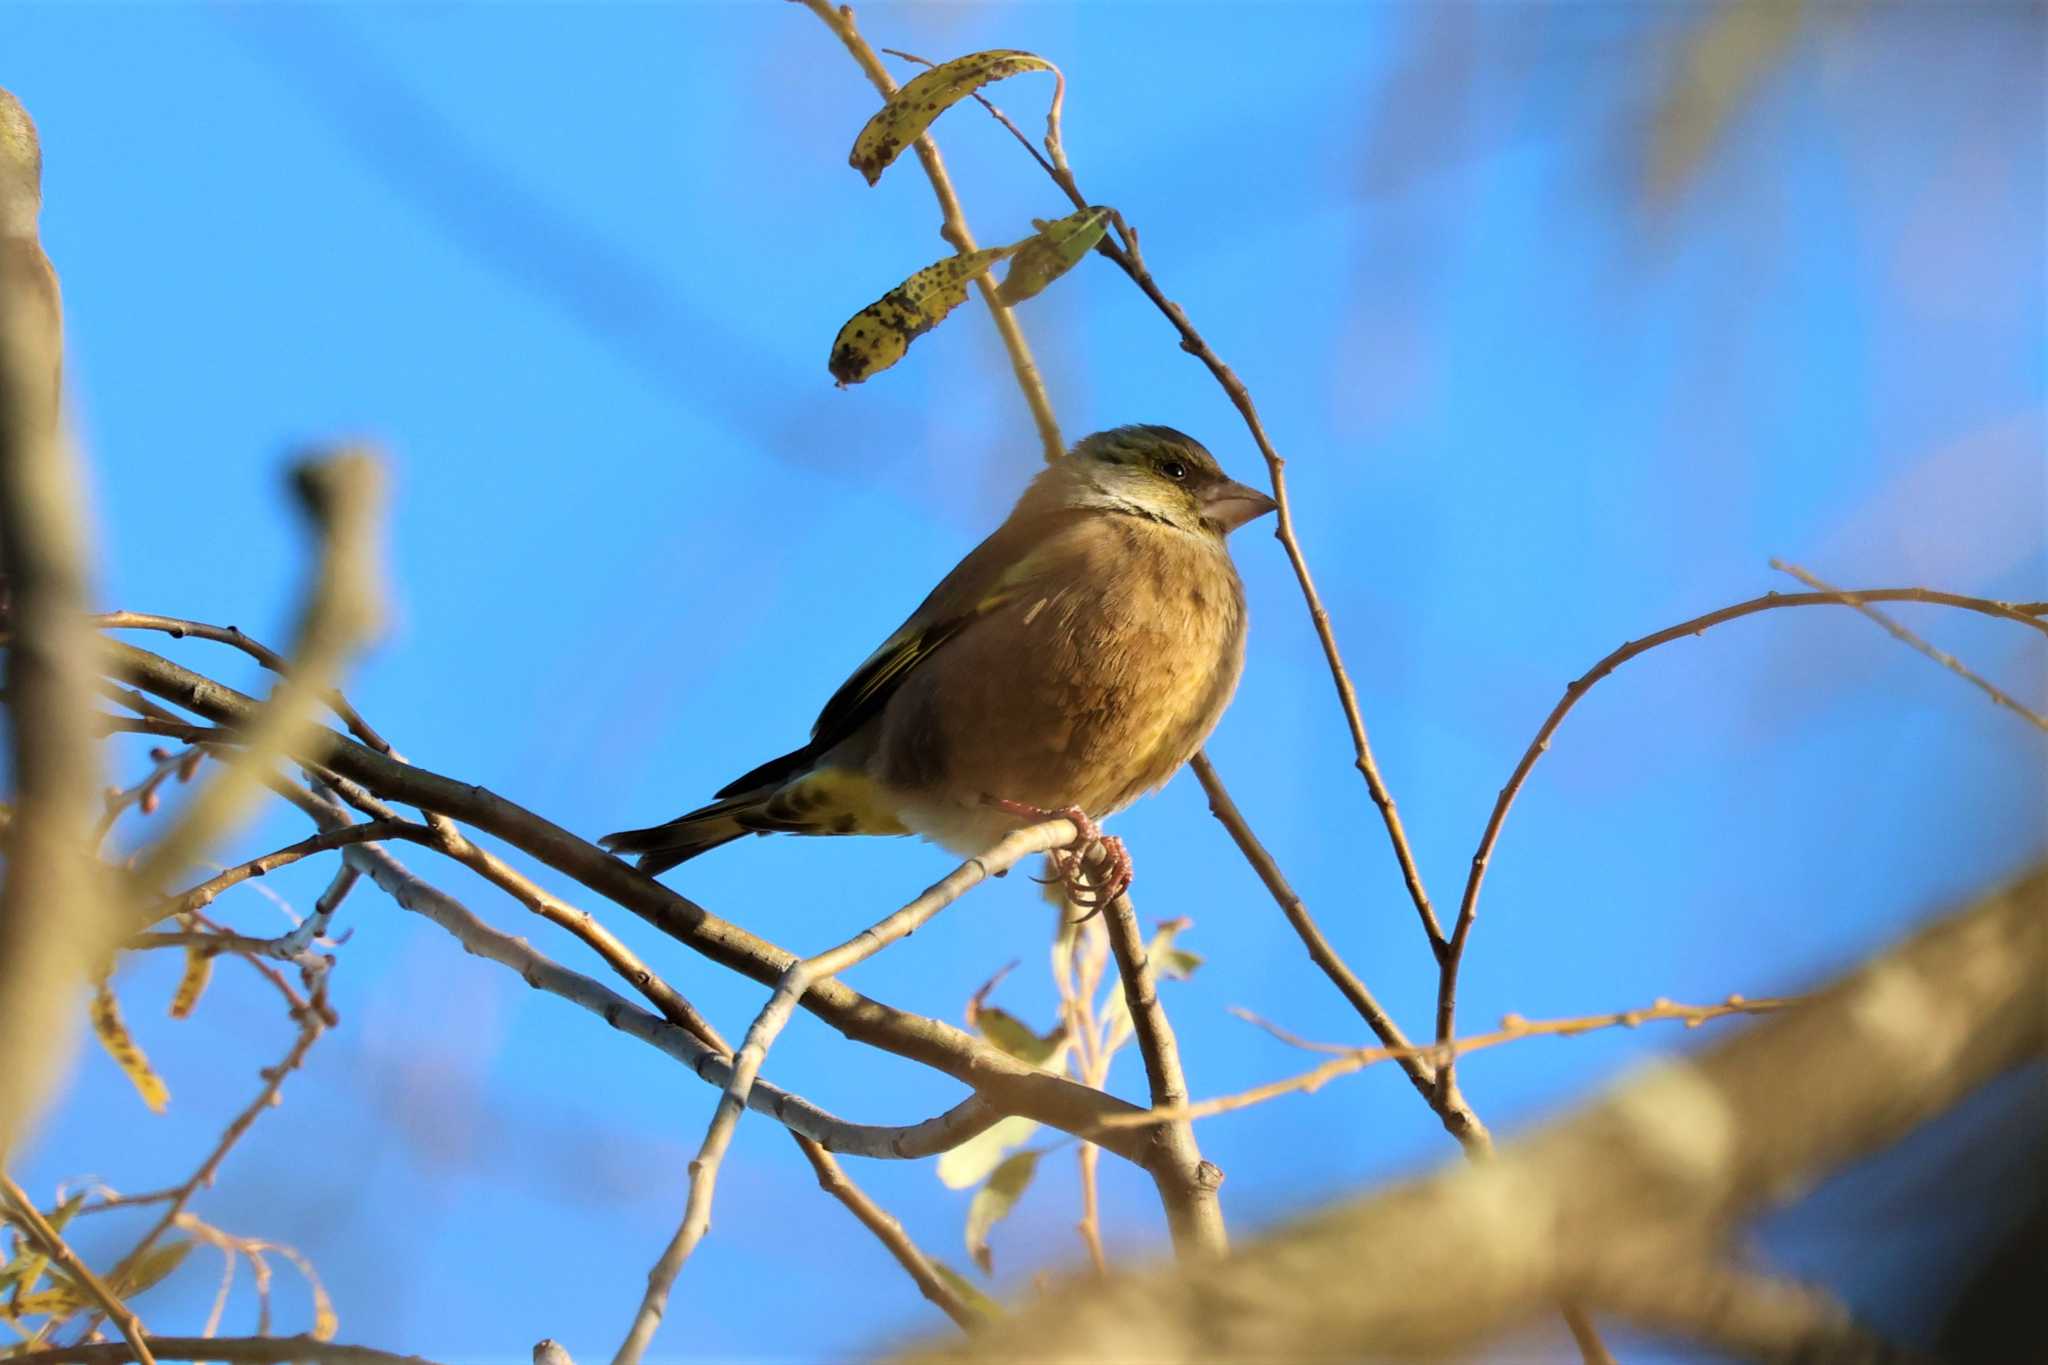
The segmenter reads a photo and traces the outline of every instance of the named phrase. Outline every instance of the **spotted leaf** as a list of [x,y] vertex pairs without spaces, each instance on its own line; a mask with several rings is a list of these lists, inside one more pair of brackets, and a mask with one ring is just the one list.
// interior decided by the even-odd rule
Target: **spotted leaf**
[[836,336],[827,367],[841,386],[862,382],[901,360],[911,341],[930,330],[965,299],[969,282],[1011,253],[1014,247],[995,247],[948,257],[920,270],[849,320]]
[[901,87],[867,123],[857,137],[848,162],[872,185],[905,148],[915,142],[946,109],[989,83],[1027,71],[1058,71],[1052,64],[1026,51],[998,49],[979,52],[948,61],[925,71]]

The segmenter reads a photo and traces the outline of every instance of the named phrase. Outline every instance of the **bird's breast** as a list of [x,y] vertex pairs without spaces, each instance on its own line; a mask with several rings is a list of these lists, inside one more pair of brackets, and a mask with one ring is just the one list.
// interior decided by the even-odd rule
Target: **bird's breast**
[[953,805],[973,805],[984,794],[1051,808],[1075,805],[1097,816],[1112,813],[1166,780],[1199,748],[1226,706],[1242,668],[1246,611],[1241,584],[1221,542],[1136,518],[1112,517],[1073,547],[1070,572],[1049,574],[953,640],[891,700],[878,757],[891,784],[932,794]]

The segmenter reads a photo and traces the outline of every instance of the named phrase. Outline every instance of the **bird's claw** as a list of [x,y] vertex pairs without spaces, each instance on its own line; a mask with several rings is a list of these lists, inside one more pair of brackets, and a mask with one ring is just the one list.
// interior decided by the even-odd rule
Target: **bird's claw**
[[[1133,864],[1123,839],[1104,834],[1099,823],[1075,805],[1053,810],[991,796],[990,803],[1005,812],[1029,820],[1066,819],[1076,827],[1076,838],[1071,844],[1047,853],[1059,876],[1038,881],[1045,885],[1060,883],[1069,902],[1086,911],[1077,922],[1085,922],[1126,892],[1134,880]],[[1098,846],[1101,851],[1100,866],[1090,875],[1090,852]]]

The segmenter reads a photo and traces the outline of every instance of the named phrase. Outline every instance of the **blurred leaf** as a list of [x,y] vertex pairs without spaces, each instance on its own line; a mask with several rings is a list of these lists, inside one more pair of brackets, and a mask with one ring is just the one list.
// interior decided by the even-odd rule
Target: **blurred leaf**
[[134,1264],[120,1269],[109,1286],[115,1294],[124,1299],[140,1294],[165,1279],[181,1265],[196,1243],[188,1238],[157,1244]]
[[169,1007],[170,1016],[175,1019],[186,1019],[196,1006],[210,980],[215,956],[212,951],[198,944],[187,944],[185,969]]
[[[0,1293],[25,1293],[34,1289],[47,1267],[47,1256],[25,1235],[16,1239],[16,1256],[4,1267],[0,1267]],[[81,1190],[68,1197],[46,1217],[53,1231],[61,1232],[86,1201],[86,1193]]]
[[1026,71],[1057,71],[1052,64],[1026,51],[997,49],[979,52],[948,61],[921,73],[899,89],[867,123],[857,137],[848,162],[872,185],[877,183],[883,171],[947,109],[986,84]]
[[1048,1066],[1064,1047],[1066,1040],[1066,1029],[1058,1025],[1048,1033],[1041,1036],[1019,1019],[998,1007],[988,1006],[977,1011],[975,1026],[984,1037],[1007,1054],[1035,1066]]
[[931,1264],[936,1275],[955,1292],[970,1311],[987,1321],[995,1321],[1007,1316],[1001,1305],[982,1291],[963,1275],[944,1262],[933,1259]]
[[1110,210],[1104,207],[1091,207],[1053,221],[1033,219],[1037,234],[1016,245],[1017,251],[996,293],[1005,305],[1014,305],[1035,296],[1080,261],[1105,236]]
[[1727,4],[1701,8],[1702,19],[1681,46],[1671,81],[1652,129],[1649,162],[1649,191],[1660,196],[1674,191],[1693,175],[1734,117],[1739,107],[1786,57],[1803,27],[1805,0],[1737,0]]
[[859,383],[900,361],[911,341],[932,328],[965,299],[969,282],[1015,248],[995,247],[949,257],[920,270],[849,320],[836,336],[827,367],[841,386]]
[[1040,1125],[1036,1121],[1018,1116],[1010,1116],[1002,1119],[980,1134],[941,1155],[937,1164],[938,1177],[948,1188],[961,1189],[978,1183],[997,1167],[1010,1150],[1030,1140]]
[[102,978],[98,984],[90,1012],[94,1032],[107,1052],[128,1077],[143,1101],[153,1112],[162,1113],[168,1102],[168,1088],[151,1067],[145,1055],[129,1033],[121,1016],[118,1001],[107,978]]
[[20,1297],[0,1304],[0,1315],[9,1318],[35,1316],[65,1317],[77,1311],[86,1305],[88,1298],[81,1290],[67,1284]]
[[1011,1212],[1033,1179],[1040,1155],[1037,1151],[1023,1151],[1010,1156],[999,1165],[986,1183],[977,1191],[969,1208],[966,1229],[967,1246],[975,1262],[985,1275],[993,1275],[992,1256],[987,1238],[992,1227]]

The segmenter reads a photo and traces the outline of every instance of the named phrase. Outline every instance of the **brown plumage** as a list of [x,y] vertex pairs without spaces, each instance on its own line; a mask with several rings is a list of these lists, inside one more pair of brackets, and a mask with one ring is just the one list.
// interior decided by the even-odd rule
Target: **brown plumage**
[[1243,666],[1246,618],[1243,590],[1226,548],[1227,533],[1274,506],[1264,495],[1229,480],[1202,446],[1169,427],[1127,427],[1089,437],[1038,476],[1003,525],[963,560],[826,705],[807,744],[736,779],[711,804],[663,825],[606,836],[607,844],[654,873],[748,832],[921,834],[963,855],[983,850],[1024,818],[990,804],[995,799],[1051,811],[1073,807],[1100,819],[1164,783],[1200,747],[1224,711]]

